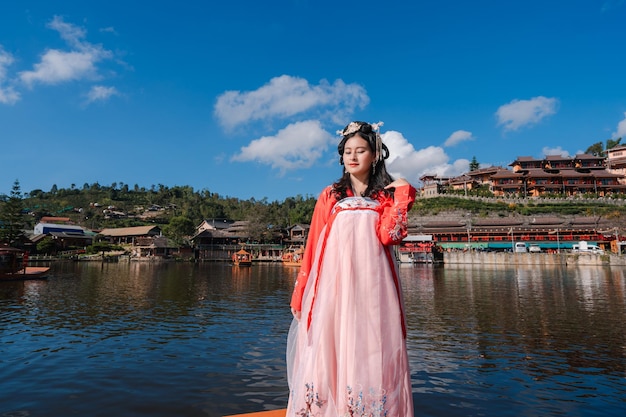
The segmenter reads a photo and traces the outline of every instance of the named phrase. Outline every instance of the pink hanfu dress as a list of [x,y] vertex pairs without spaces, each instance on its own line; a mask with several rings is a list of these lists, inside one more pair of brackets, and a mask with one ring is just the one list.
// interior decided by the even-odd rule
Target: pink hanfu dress
[[[335,203],[325,224],[320,231],[301,301],[301,320],[294,320],[289,331],[287,357],[290,392],[287,416],[318,416],[322,417],[367,416],[408,417],[413,415],[410,374],[407,355],[403,303],[395,265],[389,246],[383,244],[379,238],[382,209],[380,201],[359,197],[349,197]],[[397,213],[406,220],[406,205]],[[388,210],[399,209],[391,205]]]

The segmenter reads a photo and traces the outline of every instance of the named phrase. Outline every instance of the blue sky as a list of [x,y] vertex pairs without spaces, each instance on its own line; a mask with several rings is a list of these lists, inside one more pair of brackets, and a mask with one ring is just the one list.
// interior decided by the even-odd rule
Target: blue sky
[[626,135],[626,0],[395,1],[232,0],[226,1],[23,1],[0,4],[0,193],[8,194],[14,181],[19,179],[23,192],[39,189],[82,187],[85,183],[169,186],[186,185],[231,197],[279,200],[295,195],[314,196],[340,176],[336,132],[352,120],[383,121],[383,139],[390,149],[389,171],[418,185],[422,174],[457,175],[467,171],[469,161],[475,156],[482,166],[507,165],[519,156],[576,155],[594,143]]

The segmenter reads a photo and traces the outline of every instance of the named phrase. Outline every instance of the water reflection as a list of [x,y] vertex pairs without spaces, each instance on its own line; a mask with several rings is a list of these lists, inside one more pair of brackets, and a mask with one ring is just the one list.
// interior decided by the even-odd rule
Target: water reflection
[[[410,348],[416,402],[427,404],[427,415],[590,415],[589,405],[603,404],[602,415],[617,415],[626,410],[624,377],[626,368],[624,327],[625,309],[623,272],[595,268],[574,270],[539,268],[482,268],[478,269],[446,267],[429,278],[427,273],[402,269],[411,324]],[[411,279],[410,275],[418,275],[418,280]]]
[[[0,284],[0,379],[4,384],[0,416],[32,415],[43,416],[79,415],[100,416],[215,416],[284,407],[287,399],[284,358],[285,339],[290,320],[288,302],[297,270],[271,264],[237,268],[226,264],[158,264],[142,263],[98,264],[55,263],[51,280]],[[413,266],[400,268],[407,311],[408,336],[416,416],[553,416],[622,415],[626,408],[626,343],[623,324],[626,317],[625,273],[622,269],[594,268],[515,268],[492,266],[478,268]]]

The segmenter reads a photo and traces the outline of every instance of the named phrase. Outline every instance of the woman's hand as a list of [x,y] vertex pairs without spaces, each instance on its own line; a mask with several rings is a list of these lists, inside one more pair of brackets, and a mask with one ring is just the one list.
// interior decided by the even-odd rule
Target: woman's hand
[[301,312],[296,310],[292,308],[291,309],[292,314],[296,320],[300,321],[301,316]]
[[383,188],[388,189],[395,188],[400,186],[409,185],[411,184],[404,178],[400,178],[395,180],[385,187]]

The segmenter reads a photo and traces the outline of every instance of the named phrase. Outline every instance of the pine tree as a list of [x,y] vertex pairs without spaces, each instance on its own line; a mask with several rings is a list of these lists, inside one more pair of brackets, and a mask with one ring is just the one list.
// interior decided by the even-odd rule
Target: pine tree
[[24,209],[23,205],[21,189],[19,181],[15,179],[10,195],[0,207],[0,242],[6,243],[10,245],[13,245],[24,237],[23,231],[24,225],[22,210]]
[[479,169],[480,167],[480,165],[476,158],[476,156],[473,156],[471,161],[469,165],[469,171],[475,171]]

